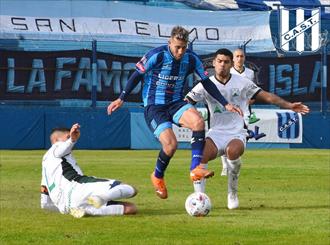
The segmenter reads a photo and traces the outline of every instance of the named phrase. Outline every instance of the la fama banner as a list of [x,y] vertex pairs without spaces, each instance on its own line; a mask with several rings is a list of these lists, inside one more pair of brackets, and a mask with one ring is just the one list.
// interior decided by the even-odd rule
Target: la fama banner
[[[0,100],[52,100],[75,99],[90,99],[92,90],[92,52],[87,50],[47,52],[8,51],[0,49]],[[272,57],[248,57],[249,67],[254,70],[257,84],[264,90],[276,94],[289,101],[320,101],[321,95],[321,64],[319,55],[311,55],[302,57],[285,57],[280,59]],[[126,85],[129,75],[134,72],[136,64],[141,57],[121,56],[97,52],[97,100],[115,100]],[[127,102],[141,102],[142,83],[138,84],[128,97]],[[203,56],[204,67],[211,73],[210,68],[214,55]],[[199,76],[191,75],[187,79],[187,93]],[[330,98],[330,90],[328,89],[326,98]],[[327,62],[330,63],[330,55],[327,55]],[[330,68],[326,75],[330,78]]]
[[[253,112],[251,116],[249,121],[247,137],[249,137],[249,142],[264,143],[302,143],[302,137],[303,131],[302,118],[301,114],[294,112],[290,110],[274,109],[253,109]],[[190,129],[184,128],[180,128],[174,125],[173,129],[178,141],[181,142],[189,142],[191,138],[192,133]],[[208,116],[206,108],[197,108],[206,121]],[[209,130],[206,122],[206,126],[205,131]]]

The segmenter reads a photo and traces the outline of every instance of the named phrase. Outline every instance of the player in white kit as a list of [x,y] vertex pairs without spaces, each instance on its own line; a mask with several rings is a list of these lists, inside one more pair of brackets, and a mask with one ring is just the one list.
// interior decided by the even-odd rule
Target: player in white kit
[[[238,48],[234,51],[233,56],[233,67],[231,67],[230,72],[231,74],[235,74],[246,78],[254,82],[255,84],[255,74],[253,70],[245,66],[245,57],[246,57],[243,49]],[[246,126],[248,126],[250,117],[255,118],[254,120],[256,120],[255,115],[251,110],[251,104],[255,101],[253,100],[248,100],[248,105],[243,112],[244,114],[244,118]],[[222,166],[222,170],[221,175],[223,176],[227,176],[227,159],[225,155],[222,155],[221,158]]]
[[255,75],[253,70],[249,68],[244,65],[245,61],[245,54],[243,50],[241,49],[236,49],[233,54],[233,62],[234,62],[233,66],[230,70],[230,73],[242,76],[243,77],[247,78],[252,81],[255,82]]
[[[247,129],[244,125],[244,118],[237,113],[226,111],[221,104],[216,101],[207,93],[203,87],[198,84],[185,96],[191,103],[204,102],[208,106],[210,114],[210,128],[206,136],[206,140],[201,163],[206,168],[206,164],[217,157],[224,154],[227,156],[228,172],[228,209],[236,209],[239,205],[237,193],[238,187],[238,177],[240,172],[241,162],[240,156],[243,154],[246,144]],[[218,89],[228,102],[237,106],[244,112],[250,99],[254,99],[261,100],[268,103],[277,105],[282,108],[289,109],[304,114],[309,112],[309,108],[305,105],[299,102],[292,103],[288,102],[273,94],[264,91],[250,80],[235,74],[230,74],[230,69],[233,64],[233,55],[231,51],[227,49],[219,49],[216,53],[213,61],[213,65],[215,69],[215,75],[210,77],[210,80],[216,85]],[[193,182],[195,191],[205,191],[205,180]]]
[[117,202],[116,200],[124,198],[129,198],[135,196],[137,192],[135,188],[131,186],[112,179],[102,179],[83,175],[82,171],[78,165],[72,154],[72,150],[80,135],[80,124],[74,124],[71,129],[63,128],[59,128],[53,129],[50,138],[52,145],[43,157],[42,164],[41,197],[41,207],[49,210],[58,211],[64,214],[70,214],[77,218],[87,215],[111,215],[136,214],[136,208],[134,204],[127,202]]

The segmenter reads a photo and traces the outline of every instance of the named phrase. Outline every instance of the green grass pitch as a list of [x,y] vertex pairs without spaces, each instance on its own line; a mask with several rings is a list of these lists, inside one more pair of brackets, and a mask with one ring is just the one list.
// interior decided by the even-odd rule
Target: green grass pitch
[[158,151],[109,150],[105,151],[75,150],[75,156],[85,174],[118,179],[133,185],[139,190],[139,194],[131,200],[138,206],[139,212],[136,216],[96,217],[74,218],[69,215],[48,212],[39,208],[39,192],[41,169],[41,159],[44,151],[0,151],[0,244],[129,244],[166,244],[209,244],[254,245],[274,244],[305,245],[330,244],[330,150],[293,149],[287,150],[247,150],[243,158],[243,164],[239,184],[240,209],[236,210],[226,210],[226,177],[220,177],[220,167],[219,160],[211,161],[208,168],[215,170],[217,174],[207,182],[207,193],[211,198],[213,207],[208,217],[199,218],[191,217],[186,214],[184,207],[185,198],[193,191],[188,175],[190,151],[184,150],[177,151],[166,173],[166,179],[170,198],[162,200],[155,196],[149,179]]

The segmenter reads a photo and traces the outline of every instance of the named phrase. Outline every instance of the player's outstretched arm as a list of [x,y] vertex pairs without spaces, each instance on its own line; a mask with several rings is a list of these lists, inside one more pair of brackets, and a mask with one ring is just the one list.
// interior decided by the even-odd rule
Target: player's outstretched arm
[[56,143],[56,146],[53,151],[54,156],[60,158],[65,156],[71,153],[72,149],[79,138],[80,136],[80,125],[77,123],[71,127],[69,134],[70,138],[65,141],[62,142],[60,141]]
[[80,135],[80,125],[77,123],[75,124],[71,127],[70,133],[70,137],[72,142],[76,142],[79,139]]
[[41,207],[42,209],[46,209],[50,211],[59,211],[58,209],[52,201],[49,196],[48,190],[47,190],[46,186],[42,185],[41,188],[41,192],[40,201]]
[[261,91],[257,94],[256,98],[258,101],[262,101],[267,103],[276,105],[284,109],[290,109],[298,113],[300,113],[304,115],[310,112],[309,107],[305,105],[300,102],[292,102],[294,103],[289,102],[274,94],[265,91]]

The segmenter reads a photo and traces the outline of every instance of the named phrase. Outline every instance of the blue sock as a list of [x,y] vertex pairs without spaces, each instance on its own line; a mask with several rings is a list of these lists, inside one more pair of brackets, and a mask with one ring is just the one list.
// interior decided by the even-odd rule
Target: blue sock
[[190,171],[197,167],[200,163],[202,159],[203,155],[203,151],[205,143],[205,132],[204,130],[202,131],[193,131],[192,136],[191,142],[192,154],[192,158],[191,162]]
[[158,178],[163,178],[165,171],[168,165],[171,158],[172,157],[167,156],[163,150],[160,150],[156,164],[155,172],[155,176]]

